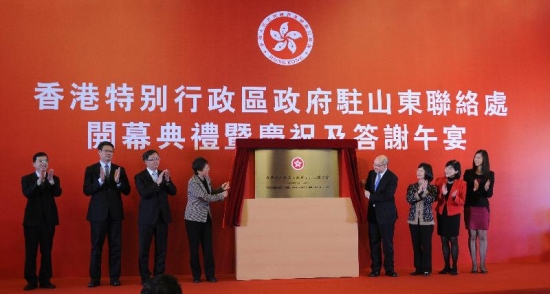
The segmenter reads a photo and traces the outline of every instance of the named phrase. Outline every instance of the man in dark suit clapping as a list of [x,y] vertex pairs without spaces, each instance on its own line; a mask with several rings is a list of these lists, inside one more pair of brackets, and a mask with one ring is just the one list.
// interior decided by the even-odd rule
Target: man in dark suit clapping
[[[52,275],[52,266],[51,253],[53,245],[53,239],[55,231],[55,227],[59,224],[57,207],[55,201],[55,197],[59,197],[62,192],[59,178],[54,175],[54,169],[47,170],[49,162],[47,154],[43,152],[38,152],[33,157],[33,165],[36,170],[32,173],[22,177],[21,182],[23,195],[27,198],[27,202],[23,221],[25,242],[25,262],[24,277],[28,283],[23,290],[31,290],[38,287],[52,289],[56,287],[50,281]],[[36,274],[36,259],[39,245],[41,256],[39,275]]]
[[86,168],[85,173],[83,191],[86,196],[91,196],[87,215],[87,219],[90,223],[91,227],[91,250],[90,273],[91,280],[87,287],[95,287],[100,285],[102,253],[103,246],[106,236],[108,236],[109,254],[109,268],[110,284],[113,286],[120,286],[121,264],[121,234],[123,214],[123,203],[121,197],[121,193],[127,196],[130,192],[130,186],[124,168],[111,163],[114,152],[114,145],[109,142],[105,141],[98,144],[99,162],[91,165]]
[[369,241],[372,261],[370,277],[375,277],[379,276],[382,265],[382,258],[381,245],[382,245],[384,256],[384,260],[383,264],[386,276],[394,277],[398,276],[394,269],[394,249],[393,245],[394,229],[397,218],[397,210],[394,197],[397,187],[398,179],[396,175],[388,169],[388,157],[381,155],[375,158],[373,165],[374,169],[370,171],[366,180],[365,189],[365,197],[369,199],[368,213],[367,217],[369,224]]
[[151,272],[149,269],[149,252],[153,236],[155,236],[155,247],[153,275],[158,276],[165,273],[165,263],[167,247],[168,231],[168,225],[171,221],[171,214],[168,199],[168,195],[174,196],[177,192],[177,188],[171,180],[170,170],[166,169],[162,171],[158,169],[160,162],[160,158],[158,152],[154,150],[147,150],[142,156],[146,169],[135,175],[134,180],[138,191],[140,195],[140,199],[138,220],[139,234],[139,268],[142,284],[145,284],[151,277]]

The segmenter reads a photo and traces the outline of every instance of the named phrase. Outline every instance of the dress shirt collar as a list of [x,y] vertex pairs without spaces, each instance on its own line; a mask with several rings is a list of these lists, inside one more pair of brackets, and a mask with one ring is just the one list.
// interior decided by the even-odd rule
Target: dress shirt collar
[[152,177],[154,173],[157,173],[157,177],[159,175],[158,170],[156,170],[154,171],[147,168],[146,168],[148,172]]
[[101,161],[99,162],[100,164],[100,166],[104,168],[106,164],[109,168],[110,171],[111,167],[111,162],[106,163]]

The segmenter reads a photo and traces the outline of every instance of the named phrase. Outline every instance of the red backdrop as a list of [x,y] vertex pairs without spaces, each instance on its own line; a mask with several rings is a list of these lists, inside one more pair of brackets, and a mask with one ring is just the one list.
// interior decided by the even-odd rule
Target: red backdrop
[[[85,219],[89,199],[82,194],[84,167],[98,160],[97,152],[89,146],[105,130],[116,145],[115,162],[125,167],[130,178],[144,168],[141,155],[147,148],[159,149],[162,168],[169,168],[180,193],[170,200],[175,220],[170,227],[167,271],[177,274],[189,274],[188,247],[182,217],[186,204],[186,182],[192,173],[190,163],[197,155],[207,157],[215,184],[228,180],[234,151],[227,148],[230,127],[249,125],[250,138],[260,138],[267,134],[261,130],[270,124],[283,126],[281,133],[287,140],[295,135],[295,124],[314,138],[328,139],[326,126],[341,126],[345,139],[364,139],[359,128],[378,127],[370,134],[376,138],[372,146],[357,151],[359,173],[364,178],[371,167],[374,156],[385,153],[390,158],[390,168],[400,177],[396,198],[400,217],[396,227],[396,268],[412,268],[412,252],[406,219],[408,206],[405,200],[406,185],[415,181],[415,169],[421,161],[433,164],[436,176],[442,176],[446,160],[457,159],[468,169],[476,149],[488,149],[493,170],[496,172],[494,197],[491,199],[489,262],[550,260],[550,200],[546,188],[550,162],[545,147],[550,143],[550,129],[547,124],[550,84],[550,1],[130,1],[130,0],[96,3],[90,1],[3,1],[0,13],[1,105],[0,109],[2,148],[5,152],[0,177],[4,188],[1,214],[0,275],[7,278],[22,277],[24,256],[22,221],[26,199],[21,195],[20,176],[33,172],[32,156],[37,150],[49,153],[50,166],[61,179],[63,194],[57,201],[60,214],[53,251],[54,276],[88,276],[89,254],[89,223]],[[123,224],[123,275],[138,275],[137,206],[140,199],[131,180],[133,191],[124,198],[125,220]],[[234,228],[221,229],[224,203],[213,204],[215,255],[218,273],[234,273]],[[295,65],[281,65],[265,57],[258,45],[258,31],[276,29],[284,45],[280,58],[298,57],[309,44],[311,52]],[[108,90],[111,85],[133,87],[134,101],[128,111],[116,103],[111,111]],[[477,93],[477,115],[458,112],[457,94]],[[132,130],[124,125],[132,123],[150,124],[136,131],[146,131],[148,145],[125,144],[125,138]],[[291,91],[297,94],[294,112],[276,111],[278,90]],[[163,126],[172,122],[181,128],[181,141],[173,140],[162,150]],[[359,225],[360,267],[368,267],[369,263],[366,225]],[[42,83],[57,83],[63,99],[48,105],[40,94],[45,92]],[[400,112],[406,99],[399,92],[419,92],[417,109],[422,112]],[[162,89],[160,97],[153,93],[153,104],[143,105],[146,84]],[[418,128],[434,129],[426,149],[423,141],[414,140]],[[468,262],[466,231],[462,229],[460,262]],[[263,35],[267,50],[276,56],[274,35]],[[90,96],[78,94],[90,82],[98,89]],[[384,113],[374,111],[379,105],[376,99],[379,89],[383,96]],[[177,100],[182,85],[186,94],[180,112]],[[438,246],[434,246],[434,265],[442,264]],[[107,128],[95,131],[90,126],[108,127],[112,122],[116,131],[109,133]],[[235,94],[214,99],[223,88]],[[431,93],[448,93],[448,103]],[[448,105],[449,109],[432,110],[432,106]],[[289,53],[293,39],[298,51]],[[195,123],[202,127],[196,140]],[[284,18],[277,11],[293,12]],[[457,126],[459,133],[444,129]],[[220,149],[207,150],[210,143]],[[290,30],[280,29],[286,21]],[[360,93],[358,97],[338,94]],[[301,32],[301,39],[289,32]],[[497,91],[502,99],[492,97]]]

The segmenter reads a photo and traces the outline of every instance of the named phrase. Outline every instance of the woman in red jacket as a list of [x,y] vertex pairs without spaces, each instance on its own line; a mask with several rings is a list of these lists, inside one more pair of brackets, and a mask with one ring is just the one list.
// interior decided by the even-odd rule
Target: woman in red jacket
[[[437,214],[437,221],[438,225],[437,230],[438,235],[440,235],[442,243],[442,248],[445,266],[438,274],[445,274],[458,275],[457,265],[458,257],[458,238],[460,226],[460,218],[465,201],[466,193],[466,182],[460,179],[461,173],[461,166],[459,162],[454,159],[446,163],[445,170],[445,177],[437,178],[435,185],[438,189],[436,210]],[[450,256],[452,256],[452,268],[450,265]]]

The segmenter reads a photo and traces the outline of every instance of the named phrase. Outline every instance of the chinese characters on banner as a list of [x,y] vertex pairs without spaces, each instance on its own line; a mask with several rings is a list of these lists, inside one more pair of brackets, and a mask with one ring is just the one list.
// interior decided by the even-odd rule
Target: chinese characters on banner
[[[442,141],[445,150],[466,149],[466,128],[453,123],[438,129],[421,124],[414,126],[388,123],[384,125],[358,124],[352,129],[344,129],[344,125],[332,124],[296,124],[288,125],[272,123],[259,125],[256,129],[249,121],[236,121],[219,124],[212,122],[195,122],[190,125],[180,125],[172,120],[160,125],[152,125],[148,122],[132,121],[119,123],[112,121],[88,121],[87,132],[87,149],[94,149],[100,141],[117,142],[117,127],[122,129],[121,142],[127,149],[144,150],[154,141],[161,150],[170,146],[183,150],[186,142],[192,143],[194,150],[234,150],[236,138],[285,139],[285,127],[292,135],[289,139],[336,139],[353,138],[358,140],[358,150],[375,150],[375,144],[382,136],[385,150],[408,150],[411,138],[414,144],[421,144],[423,150],[429,150],[430,142]],[[482,101],[478,101],[478,93],[469,90],[465,92],[459,91],[453,98],[447,91],[429,90],[424,93],[409,90],[397,93],[399,103],[396,111],[392,110],[392,95],[379,89],[374,93],[367,93],[368,105],[363,105],[362,94],[355,89],[324,90],[319,88],[307,92],[307,106],[304,110],[297,107],[298,100],[302,99],[302,93],[296,92],[290,87],[286,89],[269,89],[265,87],[242,87],[240,95],[241,105],[240,112],[258,114],[278,113],[282,115],[290,113],[323,116],[329,115],[333,108],[342,115],[361,116],[366,114],[399,115],[413,116],[418,115],[446,116],[453,112],[460,116],[479,116],[480,103],[484,106],[483,116],[508,116],[505,93],[497,91],[486,95]],[[199,86],[180,86],[171,92],[166,85],[141,85],[137,94],[133,87],[124,83],[117,85],[112,83],[102,92],[92,83],[71,84],[70,99],[65,100],[64,90],[58,82],[38,82],[35,91],[39,111],[61,111],[63,102],[71,104],[67,107],[72,111],[96,111],[101,107],[108,107],[111,112],[131,112],[137,106],[141,112],[166,112],[169,107],[175,107],[179,113],[215,112],[220,113],[235,113],[235,92],[226,87],[203,89]],[[208,109],[198,109],[198,100],[208,98]],[[150,127],[160,131],[160,137],[152,138],[148,133]],[[182,127],[193,132],[187,139],[182,134]],[[272,110],[268,108],[268,98],[273,104]]]

